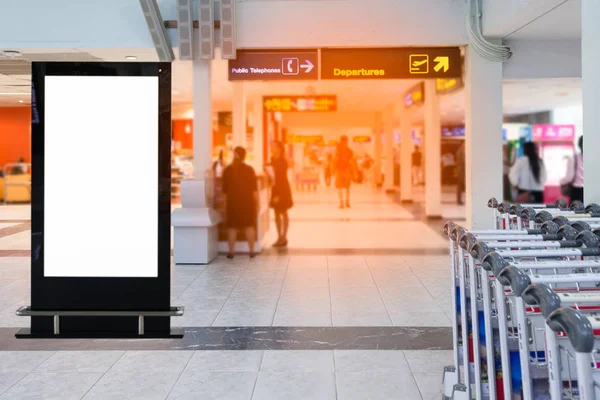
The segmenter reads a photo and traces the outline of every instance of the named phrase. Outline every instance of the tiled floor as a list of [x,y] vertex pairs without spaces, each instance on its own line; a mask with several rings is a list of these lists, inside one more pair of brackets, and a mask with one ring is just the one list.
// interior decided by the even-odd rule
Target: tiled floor
[[[191,265],[173,267],[172,304],[185,306],[185,316],[172,319],[173,325],[188,327],[376,327],[450,327],[448,259],[444,254],[447,244],[440,234],[384,195],[367,188],[354,189],[352,209],[338,210],[335,191],[295,194],[296,207],[291,211],[290,248],[288,254],[270,251],[252,261],[241,255],[231,261],[221,257],[209,266]],[[204,399],[439,399],[442,367],[450,363],[450,351],[352,350],[182,351],[102,351],[22,352],[0,351],[0,399],[75,398],[121,399],[126,398],[152,399],[179,398]],[[29,258],[21,256],[0,257],[0,328],[26,327],[29,319],[13,315],[16,308],[29,303]],[[29,219],[28,206],[0,207],[0,230]],[[0,237],[0,250],[28,250],[30,230]],[[273,231],[266,238],[267,245],[276,239]],[[345,255],[333,250],[348,250]]]
[[129,398],[152,399],[252,399],[256,400],[291,399],[305,400],[348,399],[435,399],[440,397],[439,377],[441,369],[451,361],[448,352],[428,351],[337,350],[333,351],[245,351],[110,351],[16,352],[8,351],[0,352],[0,399],[78,398],[91,399],[118,399]]

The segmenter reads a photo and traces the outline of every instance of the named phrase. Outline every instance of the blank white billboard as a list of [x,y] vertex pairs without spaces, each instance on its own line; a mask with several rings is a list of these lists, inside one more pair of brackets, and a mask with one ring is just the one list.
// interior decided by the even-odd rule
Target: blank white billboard
[[49,277],[158,277],[158,146],[159,138],[158,115],[158,77],[88,76],[45,76],[44,243],[44,276]]

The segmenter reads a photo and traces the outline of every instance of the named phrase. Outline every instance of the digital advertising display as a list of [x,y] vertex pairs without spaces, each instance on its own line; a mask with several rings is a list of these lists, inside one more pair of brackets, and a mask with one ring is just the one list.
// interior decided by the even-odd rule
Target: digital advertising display
[[72,76],[45,76],[44,102],[45,112],[43,193],[44,199],[43,227],[44,277],[157,277],[159,184],[157,178],[159,165],[159,119],[157,115],[159,99],[159,76]]

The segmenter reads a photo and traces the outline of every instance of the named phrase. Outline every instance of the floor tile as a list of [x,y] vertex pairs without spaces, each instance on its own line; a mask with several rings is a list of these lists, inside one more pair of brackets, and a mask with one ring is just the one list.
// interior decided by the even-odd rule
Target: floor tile
[[127,351],[108,372],[114,373],[127,373],[132,371],[141,372],[166,372],[181,373],[184,369],[193,355],[193,351]]
[[223,351],[196,351],[185,369],[185,373],[198,373],[221,372],[258,372],[263,358],[263,351],[246,350],[242,351],[234,351],[227,350]]
[[415,373],[413,374],[416,381],[419,389],[421,393],[423,400],[437,400],[442,398],[442,374],[438,372],[433,373]]
[[179,379],[169,395],[168,399],[187,399],[194,400],[198,399],[207,400],[250,400],[252,395],[257,376],[257,372],[246,372],[194,373],[184,372]]
[[381,399],[392,400],[421,400],[421,396],[416,383],[411,373],[385,372],[356,373],[342,372],[336,373],[338,400],[377,400]]
[[28,373],[34,370],[45,361],[51,357],[54,353],[49,351],[0,351],[0,372],[21,372]]
[[392,326],[392,322],[389,315],[386,313],[375,313],[367,312],[360,314],[349,312],[343,313],[334,311],[332,315],[333,317],[333,325],[336,326]]
[[410,371],[405,355],[402,351],[392,350],[334,350],[336,372],[396,372],[401,373]]
[[451,322],[447,315],[443,311],[435,312],[397,312],[393,309],[389,309],[389,313],[393,323],[396,326],[421,326],[440,327],[451,326]]
[[271,326],[275,312],[274,306],[271,310],[267,310],[248,312],[241,312],[238,310],[230,310],[226,312],[221,312],[218,316],[213,324],[214,327],[245,326]]
[[332,400],[336,399],[335,378],[333,373],[315,372],[291,373],[280,373],[266,372],[260,371],[252,400]]
[[22,379],[27,375],[27,373],[21,372],[14,372],[10,373],[0,373],[0,395],[6,391]]
[[404,351],[407,360],[410,368],[413,373],[438,373],[441,375],[445,366],[453,364],[452,351],[448,350],[411,350],[409,351]]
[[329,310],[318,312],[320,311],[313,311],[309,312],[303,311],[293,310],[282,308],[278,308],[273,321],[273,326],[302,327],[310,326],[315,327],[321,327],[332,326],[332,315]]
[[36,373],[34,372],[26,376],[2,395],[1,399],[35,400],[39,399],[50,400],[78,400],[82,398],[102,376],[102,373]]
[[296,351],[281,350],[277,351],[265,351],[261,367],[261,371],[282,373],[309,372],[334,372],[334,362],[333,351],[321,350],[322,351],[310,350],[302,350]]
[[163,400],[167,397],[180,375],[180,372],[166,372],[154,373],[140,372],[116,373],[108,372],[94,385],[84,398],[86,400],[94,399],[101,400],[117,400],[126,399]]
[[36,369],[35,372],[60,373],[74,372],[83,373],[102,373],[106,372],[123,356],[124,352],[120,351],[58,351]]

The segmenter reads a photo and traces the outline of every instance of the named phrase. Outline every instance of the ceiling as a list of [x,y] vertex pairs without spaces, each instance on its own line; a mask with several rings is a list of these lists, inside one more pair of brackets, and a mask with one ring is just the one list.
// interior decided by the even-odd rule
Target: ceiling
[[538,18],[519,30],[507,37],[510,39],[546,40],[555,40],[562,39],[564,40],[581,38],[581,0],[566,0],[565,2],[548,13]]

